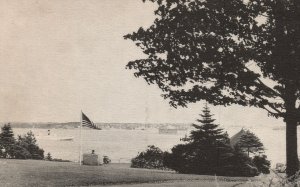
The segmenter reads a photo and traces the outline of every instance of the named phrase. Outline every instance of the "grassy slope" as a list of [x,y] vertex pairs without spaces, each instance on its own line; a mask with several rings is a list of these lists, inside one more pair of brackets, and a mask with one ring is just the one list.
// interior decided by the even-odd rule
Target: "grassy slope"
[[[200,180],[199,182],[216,184],[214,182],[214,176],[186,175],[153,170],[128,168],[128,164],[113,164],[102,166],[80,166],[76,163],[66,163],[42,161],[26,160],[14,160],[0,159],[0,182],[1,186],[12,186],[16,187],[21,186],[74,186],[101,185],[110,185],[142,183],[152,183],[163,182]],[[218,177],[219,181],[224,183],[228,182],[228,184],[237,184],[247,180],[247,178],[242,178]]]

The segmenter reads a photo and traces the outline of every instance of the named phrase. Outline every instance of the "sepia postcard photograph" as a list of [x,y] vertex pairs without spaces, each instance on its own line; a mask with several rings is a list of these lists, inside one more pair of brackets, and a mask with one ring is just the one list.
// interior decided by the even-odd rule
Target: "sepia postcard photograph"
[[0,187],[68,187],[73,186],[146,187],[300,187],[300,180],[297,127],[300,123],[300,0],[0,0]]

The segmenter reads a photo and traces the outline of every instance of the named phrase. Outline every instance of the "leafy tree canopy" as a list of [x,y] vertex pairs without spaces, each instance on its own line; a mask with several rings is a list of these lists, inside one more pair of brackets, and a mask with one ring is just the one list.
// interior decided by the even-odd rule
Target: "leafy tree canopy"
[[297,124],[300,120],[300,110],[299,106],[300,90],[300,1],[295,0],[157,0],[147,0],[157,4],[155,12],[156,18],[150,28],[140,28],[134,32],[123,37],[134,41],[148,57],[129,62],[127,68],[136,70],[135,76],[142,77],[150,84],[156,84],[163,92],[164,98],[169,99],[172,106],[185,106],[189,103],[204,100],[215,105],[225,105],[238,104],[244,106],[253,106],[265,109],[271,115],[275,117],[283,117],[287,124],[287,172],[289,176],[293,175],[299,168],[297,149]]
[[[208,0],[199,1],[191,0],[149,0],[157,3],[156,18],[153,25],[146,29],[141,28],[136,32],[126,35],[125,38],[133,40],[143,51],[147,55],[147,59],[139,59],[128,63],[127,68],[136,69],[135,76],[145,78],[148,83],[155,83],[165,92],[164,97],[169,98],[172,105],[176,107],[177,105],[186,106],[187,103],[205,100],[217,105],[225,105],[236,104],[260,107],[268,110],[270,114],[276,117],[284,117],[286,109],[283,101],[290,100],[294,101],[299,98],[300,72],[300,65],[299,61],[300,51],[299,2],[290,0],[275,1],[271,0]],[[300,111],[297,111],[295,117],[299,118]]]

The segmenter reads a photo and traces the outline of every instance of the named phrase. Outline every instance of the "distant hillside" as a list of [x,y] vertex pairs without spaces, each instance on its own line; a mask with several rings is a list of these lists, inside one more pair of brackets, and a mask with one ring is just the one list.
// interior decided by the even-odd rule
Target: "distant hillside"
[[[169,126],[177,128],[175,129],[180,129],[184,130],[191,127],[191,124],[183,124],[185,123],[180,124],[166,123],[159,124],[155,123],[154,124],[132,123],[96,123],[96,125],[103,129],[108,129],[112,128],[119,129],[126,129],[128,130],[141,129],[156,128],[171,127]],[[68,122],[64,123],[46,122],[36,123],[22,122],[14,122],[10,123],[13,128],[41,128],[45,129],[56,128],[61,128],[68,129],[77,128],[81,125],[80,124],[79,122]],[[6,123],[2,123],[0,126],[2,126]]]
[[[46,129],[51,128],[63,128],[67,129],[72,128],[76,128],[81,124],[78,122],[72,122],[62,123],[44,122],[38,122],[34,123],[26,122],[13,122],[9,124],[14,128],[42,128]],[[1,126],[2,126],[6,123],[2,123]]]

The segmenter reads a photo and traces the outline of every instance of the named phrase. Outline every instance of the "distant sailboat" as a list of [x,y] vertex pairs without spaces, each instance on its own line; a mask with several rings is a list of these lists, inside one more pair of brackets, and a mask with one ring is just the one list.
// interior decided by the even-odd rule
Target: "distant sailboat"
[[58,139],[61,141],[73,141],[74,137],[67,137],[63,138]]

